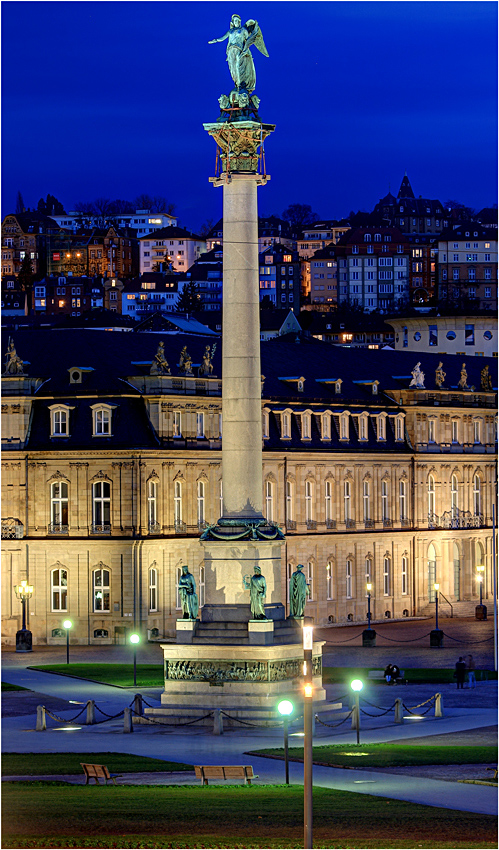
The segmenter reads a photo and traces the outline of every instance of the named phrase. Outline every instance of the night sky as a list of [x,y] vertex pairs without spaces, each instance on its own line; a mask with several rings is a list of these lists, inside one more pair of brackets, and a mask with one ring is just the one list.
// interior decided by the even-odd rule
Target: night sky
[[254,49],[261,120],[278,125],[266,145],[267,168],[273,179],[259,194],[260,214],[280,214],[292,202],[309,203],[321,218],[346,217],[352,209],[370,209],[389,189],[396,194],[406,169],[416,195],[444,200],[453,198],[478,209],[496,202],[497,174],[497,6],[496,2],[135,2],[4,2],[2,8],[3,189],[2,216],[14,210],[17,191],[21,190],[26,206],[35,207],[41,195],[54,194],[69,212],[76,202],[102,197],[132,199],[140,193],[166,196],[175,205],[180,224],[195,231],[204,221],[221,216],[222,194],[207,182],[215,167],[215,145],[201,125],[219,117],[218,97],[233,88],[225,57],[226,42],[209,46],[207,41],[226,33],[233,12],[259,21],[269,54],[268,60]]

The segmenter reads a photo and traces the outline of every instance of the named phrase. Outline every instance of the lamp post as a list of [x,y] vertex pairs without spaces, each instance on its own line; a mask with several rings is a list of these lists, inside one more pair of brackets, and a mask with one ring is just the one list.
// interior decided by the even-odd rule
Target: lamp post
[[360,737],[360,692],[363,687],[363,682],[359,679],[354,679],[351,683],[351,688],[354,692],[355,696],[356,724],[356,741],[359,745]]
[[311,618],[306,618],[303,627],[303,639],[304,661],[303,669],[304,681],[304,848],[313,848],[313,831],[312,827],[313,821],[313,755],[312,751],[313,727],[313,687],[312,664],[313,642],[313,625],[311,625]]
[[433,586],[435,593],[435,629],[431,630],[430,635],[430,647],[443,647],[443,631],[439,629],[438,620],[439,591],[440,586],[439,583],[434,583]]
[[485,620],[487,619],[487,608],[483,604],[483,586],[485,575],[485,565],[476,565],[477,575],[477,581],[479,585],[479,606],[476,607],[475,611],[475,615],[476,619]]
[[477,568],[477,578],[479,585],[480,606],[482,606],[483,592],[483,583],[485,567],[484,565],[477,565],[476,570]]
[[370,605],[371,599],[371,593],[372,585],[371,583],[367,583],[366,587],[367,591],[368,601],[368,610],[367,614],[368,624],[368,628],[370,631],[371,627],[371,609]]
[[69,664],[69,633],[72,626],[73,625],[71,620],[67,619],[63,622],[63,627],[65,628],[66,632],[66,663]]
[[294,707],[290,700],[282,700],[277,707],[279,712],[283,718],[284,743],[285,763],[285,783],[289,785],[289,762],[288,739],[288,726],[289,716],[293,713]]
[[136,669],[137,665],[137,646],[140,641],[140,637],[137,633],[130,634],[130,642],[133,646],[134,652],[134,687],[137,683]]
[[21,600],[22,606],[22,629],[17,631],[16,636],[16,652],[23,652],[32,651],[32,632],[26,628],[26,602],[32,595],[34,586],[28,585],[27,581],[23,580],[19,585],[15,585],[14,588],[16,596]]
[[368,604],[367,618],[368,626],[362,633],[362,646],[376,646],[376,631],[371,628],[371,597],[372,585],[371,581],[366,583],[366,588]]

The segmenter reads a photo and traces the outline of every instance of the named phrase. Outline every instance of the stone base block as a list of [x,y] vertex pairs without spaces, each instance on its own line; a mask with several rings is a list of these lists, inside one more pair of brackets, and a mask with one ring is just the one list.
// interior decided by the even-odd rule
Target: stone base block
[[441,648],[444,644],[444,632],[440,629],[433,629],[430,633],[430,647],[436,647]]
[[268,645],[273,644],[274,632],[274,624],[272,620],[250,620],[248,623],[248,629],[249,645]]
[[32,634],[30,630],[26,629],[22,629],[17,631],[16,636],[16,652],[32,652]]
[[198,621],[197,620],[181,619],[176,620],[176,637],[177,643],[187,644],[192,643],[192,639],[195,634]]
[[[201,610],[201,618],[202,622],[240,622],[247,623],[251,618],[250,604],[223,604],[219,605],[205,604]],[[272,604],[265,605],[265,614],[269,620],[285,620],[285,609],[281,602]]]

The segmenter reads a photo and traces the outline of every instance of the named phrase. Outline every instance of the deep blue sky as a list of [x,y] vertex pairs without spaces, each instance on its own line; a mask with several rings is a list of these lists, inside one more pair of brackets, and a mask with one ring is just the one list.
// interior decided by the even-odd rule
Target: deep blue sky
[[130,199],[142,192],[163,195],[176,204],[181,224],[192,229],[221,214],[221,192],[207,183],[215,164],[215,145],[201,125],[218,117],[218,96],[231,90],[232,83],[225,60],[225,44],[207,45],[208,40],[225,34],[233,12],[259,21],[270,56],[269,60],[254,50],[261,118],[278,126],[266,145],[267,168],[273,180],[258,194],[261,214],[281,213],[291,202],[309,203],[321,217],[343,217],[352,209],[370,209],[390,188],[395,194],[406,169],[415,193],[444,201],[452,197],[478,209],[497,201],[497,4],[493,2],[161,2],[19,2],[4,0],[2,7],[3,168],[2,215],[14,210],[18,188],[30,207],[50,191],[70,210],[76,201],[102,196]]

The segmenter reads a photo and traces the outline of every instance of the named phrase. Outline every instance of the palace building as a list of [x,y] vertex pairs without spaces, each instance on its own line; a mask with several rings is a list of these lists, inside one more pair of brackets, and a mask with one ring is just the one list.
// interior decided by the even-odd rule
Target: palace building
[[[27,622],[35,644],[57,644],[66,641],[62,623],[68,615],[73,622],[71,640],[80,644],[119,643],[132,627],[152,639],[173,636],[180,609],[178,579],[184,563],[195,577],[201,606],[206,603],[203,553],[198,537],[222,515],[221,448],[223,437],[220,339],[171,331],[126,333],[74,329],[17,332],[2,375],[2,642],[13,645],[21,622],[21,606],[13,587],[24,579],[35,588],[27,606]],[[372,582],[371,605],[374,620],[431,614],[437,580],[443,614],[451,606],[456,616],[472,613],[478,597],[477,566],[485,566],[484,603],[492,592],[492,507],[495,496],[497,429],[494,362],[491,358],[480,358],[424,353],[420,356],[424,387],[410,386],[417,359],[414,352],[352,349],[346,354],[332,345],[294,334],[261,343],[264,515],[285,532],[281,569],[283,589],[298,563],[304,564],[310,595],[306,612],[319,624],[367,620],[366,582]],[[445,377],[435,376],[442,359]],[[157,367],[156,354],[170,365]]]

